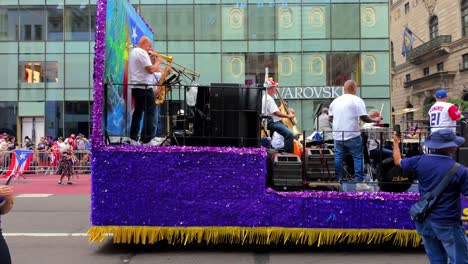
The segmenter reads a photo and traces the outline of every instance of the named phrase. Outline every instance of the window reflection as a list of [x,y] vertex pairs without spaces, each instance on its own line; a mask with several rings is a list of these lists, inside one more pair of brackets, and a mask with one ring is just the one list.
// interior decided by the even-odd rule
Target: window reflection
[[18,106],[17,102],[0,102],[0,120],[2,120],[1,124],[0,125],[0,130],[2,133],[5,132],[10,135],[16,135],[17,127],[17,117],[18,111],[17,113]]
[[45,111],[46,125],[45,129],[46,131],[46,135],[50,135],[54,138],[61,136],[65,136],[63,134],[63,101],[46,101],[45,104]]
[[47,8],[47,40],[52,41],[62,41],[63,39],[63,6],[53,6]]
[[45,21],[46,15],[45,11],[43,7],[29,6],[25,6],[20,8],[19,15],[20,13],[19,22],[19,27],[21,39],[23,41],[41,41],[45,40],[44,28],[46,23]]
[[333,53],[328,55],[328,64],[331,67],[328,72],[328,83],[333,86],[342,86],[346,81],[351,79],[359,81],[357,80],[358,76],[359,58],[359,53]]
[[77,134],[81,133],[86,135],[85,136],[89,135],[90,124],[89,119],[90,121],[89,112],[89,101],[81,101],[73,102],[67,101],[65,102],[64,131],[64,135]]
[[18,13],[16,5],[11,7],[0,7],[0,41],[9,41],[18,40],[17,24],[18,18]]
[[84,4],[77,6],[65,6],[65,40],[90,40],[90,21],[90,10],[86,4]]
[[19,71],[18,76],[20,77],[20,81],[24,83],[33,83],[54,82],[58,82],[58,62],[20,62]]

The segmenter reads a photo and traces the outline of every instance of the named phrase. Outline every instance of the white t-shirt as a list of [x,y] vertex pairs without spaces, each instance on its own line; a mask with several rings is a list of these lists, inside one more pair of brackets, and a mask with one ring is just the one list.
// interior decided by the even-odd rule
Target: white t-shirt
[[364,116],[367,115],[365,104],[363,100],[359,97],[351,94],[344,94],[336,98],[331,104],[329,108],[329,116],[333,116],[333,136],[334,140],[346,140],[360,136],[360,128],[359,126],[360,116]]
[[276,149],[280,149],[284,148],[284,137],[280,134],[276,132],[274,132],[272,138],[271,143],[273,148]]
[[[152,86],[146,88],[153,88],[154,81],[154,75],[148,72],[145,68],[152,65],[149,55],[146,51],[138,47],[136,47],[131,51],[129,56],[128,63],[129,78],[130,84],[147,84]],[[131,88],[136,88],[145,89],[141,86],[134,86],[132,85]]]
[[435,102],[432,106],[428,112],[431,130],[432,133],[440,129],[446,128],[450,128],[456,131],[456,122],[461,116],[461,114],[457,107],[454,104],[446,102]]
[[273,120],[275,122],[282,120],[282,118],[272,114],[280,110],[279,109],[274,100],[273,97],[265,93],[264,97],[263,95],[262,106],[262,114],[266,116],[270,116]]

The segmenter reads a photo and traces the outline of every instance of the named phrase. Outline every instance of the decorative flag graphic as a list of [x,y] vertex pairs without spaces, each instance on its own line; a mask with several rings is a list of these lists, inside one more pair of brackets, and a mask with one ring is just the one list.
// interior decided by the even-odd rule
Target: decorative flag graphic
[[8,170],[4,177],[15,176],[19,176],[23,174],[29,167],[33,157],[33,151],[29,150],[15,150],[13,153],[11,162]]

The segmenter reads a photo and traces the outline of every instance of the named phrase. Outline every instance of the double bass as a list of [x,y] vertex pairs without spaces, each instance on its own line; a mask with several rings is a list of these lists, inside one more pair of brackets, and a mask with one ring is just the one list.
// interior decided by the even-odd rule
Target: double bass
[[[292,132],[294,136],[295,137],[301,134],[299,131],[299,129],[297,127],[297,118],[295,117],[293,118],[283,118],[282,121]],[[277,89],[276,93],[278,98],[280,102],[279,111],[287,115],[291,114],[290,113],[286,106],[286,105],[281,95]]]

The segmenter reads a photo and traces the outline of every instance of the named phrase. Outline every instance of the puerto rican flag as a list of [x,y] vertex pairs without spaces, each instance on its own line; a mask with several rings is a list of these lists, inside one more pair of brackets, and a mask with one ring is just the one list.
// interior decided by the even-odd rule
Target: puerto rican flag
[[29,150],[24,150],[20,149],[22,150],[15,150],[13,153],[12,159],[8,170],[4,177],[15,176],[19,176],[23,174],[28,169],[33,158],[33,151]]

